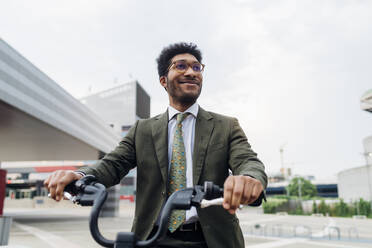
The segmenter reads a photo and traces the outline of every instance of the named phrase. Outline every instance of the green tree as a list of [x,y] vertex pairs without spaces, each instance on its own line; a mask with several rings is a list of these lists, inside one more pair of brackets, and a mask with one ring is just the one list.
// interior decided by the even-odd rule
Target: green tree
[[288,191],[291,196],[311,197],[316,196],[317,192],[315,185],[313,185],[310,181],[305,179],[301,177],[295,177],[297,178],[293,178],[287,188]]

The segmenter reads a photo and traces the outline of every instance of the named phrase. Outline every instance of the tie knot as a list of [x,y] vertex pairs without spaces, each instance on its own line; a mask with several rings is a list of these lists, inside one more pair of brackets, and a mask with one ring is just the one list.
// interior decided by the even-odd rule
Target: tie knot
[[180,123],[182,123],[182,121],[191,113],[185,112],[187,113],[181,113],[177,114],[177,121],[178,125]]

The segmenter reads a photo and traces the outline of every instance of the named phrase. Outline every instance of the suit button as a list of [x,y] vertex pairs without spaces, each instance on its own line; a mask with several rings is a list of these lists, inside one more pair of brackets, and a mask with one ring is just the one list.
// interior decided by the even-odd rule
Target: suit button
[[167,194],[163,191],[161,192],[162,196],[165,196]]

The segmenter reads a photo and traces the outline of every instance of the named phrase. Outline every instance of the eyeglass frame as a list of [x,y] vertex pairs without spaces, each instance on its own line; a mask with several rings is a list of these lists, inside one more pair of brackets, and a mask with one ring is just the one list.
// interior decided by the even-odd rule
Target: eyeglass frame
[[[169,71],[177,62],[182,61],[186,62],[186,63],[188,67],[184,70],[186,71],[181,71],[177,69],[174,69],[179,72],[184,73],[191,67],[191,68],[193,67],[189,65],[191,64],[189,63],[185,60],[176,60],[171,63],[167,69],[168,73]],[[200,64],[202,67],[203,68],[199,71],[196,71],[192,69],[195,72],[199,73],[203,73],[204,69],[205,69],[205,65],[199,62],[191,62],[195,64],[196,63]]]

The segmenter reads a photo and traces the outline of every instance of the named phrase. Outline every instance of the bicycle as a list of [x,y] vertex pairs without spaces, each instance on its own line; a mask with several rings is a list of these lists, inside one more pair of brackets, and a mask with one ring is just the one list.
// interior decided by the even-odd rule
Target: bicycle
[[92,206],[89,221],[90,232],[95,241],[103,247],[126,248],[153,247],[165,237],[168,227],[168,223],[171,211],[177,209],[188,210],[193,206],[202,208],[214,205],[221,205],[223,201],[223,189],[211,182],[205,182],[204,186],[197,185],[191,188],[187,188],[173,193],[168,199],[161,212],[160,223],[159,227],[155,235],[148,240],[137,240],[135,234],[130,232],[119,232],[116,237],[116,240],[107,240],[100,232],[98,226],[98,219],[100,211],[107,197],[107,192],[105,186],[97,182],[96,178],[90,174],[78,180],[72,182],[64,188],[64,196],[73,202],[82,206]]

